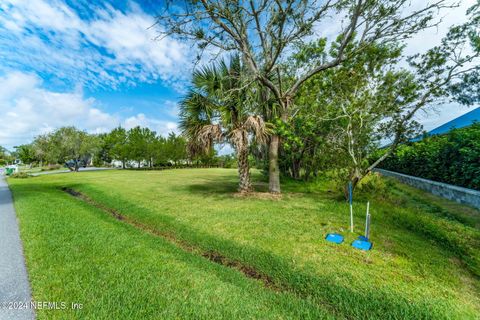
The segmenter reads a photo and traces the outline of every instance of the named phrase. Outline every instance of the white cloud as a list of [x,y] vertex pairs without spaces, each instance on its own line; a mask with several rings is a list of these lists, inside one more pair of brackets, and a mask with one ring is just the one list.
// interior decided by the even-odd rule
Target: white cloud
[[104,112],[95,107],[95,101],[91,99],[84,99],[81,92],[72,92],[62,93],[49,91],[42,88],[42,80],[35,75],[18,72],[12,72],[0,78],[0,112],[3,116],[0,125],[0,144],[11,147],[16,144],[29,142],[36,135],[50,131],[57,127],[71,125],[79,125],[84,129],[93,130],[106,124],[115,123],[115,117]]
[[151,28],[155,21],[154,17],[145,13],[136,5],[132,3],[128,11],[123,12],[110,6],[94,9],[95,14],[88,20],[80,18],[74,10],[64,3],[59,1],[32,0],[28,1],[5,0],[0,11],[0,31],[6,35],[0,38],[0,56],[3,60],[3,68],[18,69],[20,66],[41,73],[53,74],[60,79],[75,83],[81,82],[94,86],[116,87],[121,83],[127,83],[134,86],[136,82],[152,82],[160,79],[169,84],[174,85],[185,80],[189,74],[188,67],[189,47],[169,37],[155,41],[159,31],[155,28]]
[[50,91],[42,87],[42,81],[37,75],[18,72],[11,72],[0,78],[0,113],[2,117],[0,124],[0,145],[11,149],[16,145],[31,142],[34,137],[40,134],[52,131],[62,126],[73,126],[94,133],[106,132],[121,124],[128,129],[138,125],[149,128],[163,135],[177,130],[176,123],[150,118],[141,113],[125,119],[116,114],[111,114],[101,110],[94,99],[84,97],[81,90],[76,90],[72,92],[58,92]]
[[415,117],[418,122],[422,124],[425,131],[430,131],[468,112],[472,111],[476,107],[470,107],[458,104],[453,102],[434,107],[435,108],[420,112]]
[[177,118],[179,115],[179,108],[178,103],[177,101],[167,100],[163,102],[163,109],[170,117]]
[[127,118],[124,122],[124,126],[127,130],[137,126],[147,127],[161,135],[166,136],[172,132],[178,133],[177,123],[170,121],[166,121],[147,117],[143,112],[134,116]]

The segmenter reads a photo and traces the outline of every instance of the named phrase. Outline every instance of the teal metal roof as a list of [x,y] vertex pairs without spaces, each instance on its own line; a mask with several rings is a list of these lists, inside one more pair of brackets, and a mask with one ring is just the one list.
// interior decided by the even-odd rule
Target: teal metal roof
[[[468,126],[472,124],[476,121],[480,122],[480,107],[478,107],[473,110],[442,125],[426,133],[427,136],[431,135],[435,135],[444,134],[455,128],[460,128]],[[409,140],[413,142],[419,141],[426,135],[421,135]]]

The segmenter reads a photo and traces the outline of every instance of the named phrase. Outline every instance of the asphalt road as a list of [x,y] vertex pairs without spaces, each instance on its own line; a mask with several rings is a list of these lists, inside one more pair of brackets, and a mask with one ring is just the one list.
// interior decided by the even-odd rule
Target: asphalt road
[[19,230],[11,193],[7,184],[4,176],[0,175],[0,320],[10,320],[31,319],[35,318],[34,311],[29,308],[22,308],[30,305],[31,297],[31,293],[23,253],[22,245],[19,234]]

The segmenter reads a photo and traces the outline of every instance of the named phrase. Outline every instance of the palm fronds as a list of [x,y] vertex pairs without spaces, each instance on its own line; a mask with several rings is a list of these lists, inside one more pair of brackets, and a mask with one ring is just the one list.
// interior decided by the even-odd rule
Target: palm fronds
[[246,79],[245,73],[239,55],[234,55],[228,60],[223,60],[217,64],[202,67],[194,72],[191,89],[180,104],[180,129],[190,142],[190,150],[192,154],[210,151],[214,143],[230,142],[236,148],[249,145],[249,139],[255,139],[258,144],[265,144],[270,131],[261,116],[255,114],[255,100],[258,95],[254,89],[253,84]]
[[257,115],[250,115],[252,116],[248,116],[244,123],[244,125],[245,129],[251,133],[253,133],[255,139],[258,144],[264,144],[266,143],[269,132],[268,128],[262,117],[261,117]]

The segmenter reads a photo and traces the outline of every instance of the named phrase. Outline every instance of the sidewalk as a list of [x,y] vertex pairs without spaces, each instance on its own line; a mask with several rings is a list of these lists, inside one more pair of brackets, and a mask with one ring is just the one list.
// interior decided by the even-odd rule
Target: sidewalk
[[19,236],[19,232],[17,220],[10,191],[3,175],[0,175],[0,320],[35,319],[33,309],[8,309],[8,307],[17,307],[11,303],[25,303],[29,304],[31,300],[31,293],[23,255],[22,244]]

